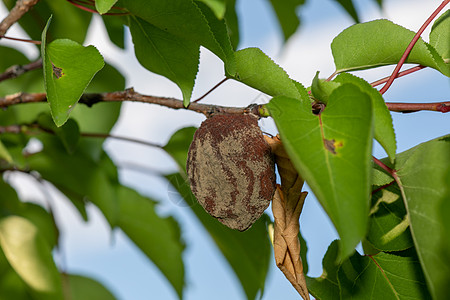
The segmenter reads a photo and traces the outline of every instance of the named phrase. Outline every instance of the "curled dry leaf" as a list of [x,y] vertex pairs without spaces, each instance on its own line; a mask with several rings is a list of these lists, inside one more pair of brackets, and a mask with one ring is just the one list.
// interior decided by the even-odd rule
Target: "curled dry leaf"
[[277,187],[274,196],[272,204],[272,209],[274,217],[274,234],[273,241],[275,260],[278,267],[302,297],[304,299],[310,299],[303,270],[303,265],[300,256],[300,242],[298,238],[299,228],[299,219],[307,193],[301,191],[304,182],[292,164],[279,138],[264,137],[271,147],[274,154],[281,180],[281,187]]

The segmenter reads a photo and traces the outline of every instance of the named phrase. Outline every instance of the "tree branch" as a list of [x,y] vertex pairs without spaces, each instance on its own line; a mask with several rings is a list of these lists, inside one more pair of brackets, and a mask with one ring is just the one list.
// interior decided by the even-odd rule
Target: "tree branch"
[[[254,104],[247,107],[230,107],[215,105],[195,103],[191,102],[187,108],[183,106],[183,101],[178,99],[165,97],[160,97],[144,95],[136,92],[132,89],[107,93],[87,93],[82,95],[79,102],[90,107],[99,102],[119,102],[126,101],[148,103],[163,106],[174,109],[185,109],[201,113],[207,116],[217,113],[236,114],[253,114],[260,117],[268,117],[269,113],[263,104],[259,105]],[[407,113],[421,111],[435,111],[445,113],[450,112],[450,101],[442,101],[444,102],[424,103],[393,103],[387,102],[386,105],[390,111]],[[47,102],[46,93],[25,93],[21,92],[3,97],[0,97],[0,108],[4,109],[10,106],[25,103]]]
[[7,16],[0,22],[0,36],[4,36],[8,29],[15,23],[32,7],[40,0],[18,0]]
[[29,71],[41,68],[42,66],[42,61],[43,60],[39,59],[38,60],[30,63],[26,65],[14,65],[8,68],[4,73],[0,74],[0,82],[5,80],[10,79],[16,78]]
[[[126,89],[128,90],[108,93],[84,93],[78,102],[90,106],[100,102],[118,102],[125,101],[149,103],[168,107],[174,109],[185,109],[201,113],[207,116],[217,113],[238,114],[253,114],[260,117],[267,117],[268,115],[267,110],[261,105],[251,105],[247,107],[230,107],[206,104],[195,103],[191,103],[187,108],[183,106],[183,101],[175,98],[159,97],[144,95],[136,92],[132,89]],[[46,93],[16,93],[16,94],[0,97],[0,108],[6,108],[10,106],[22,103],[26,103],[47,102]]]

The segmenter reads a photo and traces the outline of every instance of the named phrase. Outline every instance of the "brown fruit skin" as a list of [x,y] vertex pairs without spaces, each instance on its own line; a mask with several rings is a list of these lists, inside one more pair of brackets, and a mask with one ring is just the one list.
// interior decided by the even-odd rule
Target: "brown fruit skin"
[[250,115],[215,115],[204,121],[196,132],[189,149],[187,164],[187,173],[190,181],[191,189],[198,201],[208,213],[230,228],[243,231],[249,228],[262,214],[269,205],[275,191],[276,181],[274,162],[270,147],[264,139],[255,117]]

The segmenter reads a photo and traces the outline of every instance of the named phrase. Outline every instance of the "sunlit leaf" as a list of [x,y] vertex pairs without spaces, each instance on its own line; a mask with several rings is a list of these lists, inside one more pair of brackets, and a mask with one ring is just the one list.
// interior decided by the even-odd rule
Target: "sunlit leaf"
[[[354,25],[346,29],[337,36],[333,41],[331,46],[337,73],[353,70],[359,70],[377,67],[385,65],[397,64],[415,33],[401,26],[395,24],[390,21],[382,19]],[[440,56],[432,46],[419,39],[412,50],[405,63],[416,63],[436,69],[445,75],[450,76],[450,67],[446,65]]]
[[285,97],[275,97],[267,105],[280,133],[284,145],[292,161],[300,174],[307,182],[334,224],[341,238],[341,260],[351,254],[366,232],[371,182],[372,119],[371,99],[357,87],[351,84],[344,84],[333,91],[329,98],[328,104],[322,113],[318,115],[312,113],[311,105],[308,99],[297,100]]
[[13,268],[29,287],[32,291],[34,299],[57,300],[63,299],[62,283],[60,275],[53,260],[51,248],[41,235],[39,235],[39,230],[33,223],[23,217],[15,216],[8,216],[0,219],[0,244],[4,252],[6,257]]
[[295,85],[284,70],[279,66],[270,58],[258,48],[246,48],[236,52],[237,73],[235,79],[244,83],[249,86],[261,91],[272,96],[281,96],[281,95],[293,98],[299,98],[300,94]]
[[229,1],[225,0],[199,0],[196,2],[203,2],[209,6],[210,8],[214,13],[218,19],[222,19],[224,16],[226,9],[226,3]]
[[101,14],[107,13],[117,1],[118,0],[95,0],[95,6],[97,11]]
[[184,280],[184,266],[182,258],[182,254],[184,249],[184,244],[181,239],[179,224],[171,217],[161,218],[155,211],[155,202],[148,198],[142,196],[132,189],[121,186],[118,190],[118,196],[120,209],[118,225],[145,254],[161,271],[171,284],[181,299],[183,294]]

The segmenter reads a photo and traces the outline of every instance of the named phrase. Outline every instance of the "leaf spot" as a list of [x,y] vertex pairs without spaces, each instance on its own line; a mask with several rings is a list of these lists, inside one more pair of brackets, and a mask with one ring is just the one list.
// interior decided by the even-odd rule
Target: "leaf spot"
[[326,150],[330,151],[331,153],[335,155],[337,154],[336,149],[343,147],[343,143],[342,142],[338,142],[334,140],[335,139],[329,140],[324,138],[323,140],[324,144]]
[[62,71],[62,68],[56,67],[52,62],[52,66],[53,74],[56,78],[57,79],[61,78],[64,74]]

